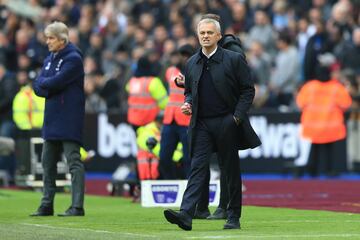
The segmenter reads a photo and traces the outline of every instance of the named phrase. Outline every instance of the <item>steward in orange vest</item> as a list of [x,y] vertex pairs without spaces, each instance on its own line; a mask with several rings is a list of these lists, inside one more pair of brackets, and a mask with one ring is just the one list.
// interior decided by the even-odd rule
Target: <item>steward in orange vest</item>
[[333,164],[341,158],[347,154],[339,152],[340,148],[337,147],[340,141],[346,137],[346,128],[344,122],[344,112],[351,106],[352,100],[350,95],[345,87],[339,81],[330,78],[330,68],[322,65],[316,70],[317,74],[317,79],[308,81],[300,90],[296,99],[297,104],[302,111],[301,119],[302,131],[302,136],[306,139],[310,140],[312,144],[308,164],[308,170],[311,176],[318,176],[319,170],[320,162],[325,161],[326,173],[330,175],[336,174],[333,168]]
[[187,60],[195,51],[191,45],[187,44],[180,47],[177,52],[172,53],[172,58],[173,59],[172,66],[167,69],[165,74],[166,80],[169,85],[169,102],[165,109],[164,113],[163,126],[161,134],[160,163],[159,167],[160,173],[162,179],[174,179],[178,178],[177,169],[172,159],[173,154],[179,142],[181,142],[183,146],[183,158],[181,162],[181,169],[183,173],[183,178],[187,178],[190,171],[190,160],[188,152],[187,129],[190,121],[190,117],[182,113],[180,108],[185,99],[184,93],[184,89],[176,85],[174,80],[179,74],[185,65]]
[[344,122],[344,111],[351,106],[352,99],[346,88],[338,80],[332,79],[325,82],[318,80],[312,80],[307,82],[301,89],[296,100],[299,107],[302,111],[301,120],[303,137],[308,139],[313,143],[320,144],[333,142],[346,138],[346,128]]
[[182,126],[188,126],[190,122],[190,116],[188,116],[182,113],[180,108],[183,103],[185,98],[184,93],[184,89],[180,88],[176,85],[174,80],[176,76],[180,75],[180,70],[176,67],[175,66],[171,66],[166,70],[165,77],[169,85],[169,101],[165,109],[163,123],[166,124],[172,124],[174,121],[177,125]]
[[154,77],[151,70],[151,64],[147,57],[145,55],[139,59],[137,68],[134,77],[132,77],[126,87],[129,94],[128,101],[128,110],[127,121],[131,124],[136,127],[145,125],[150,122],[154,121],[160,110],[164,109],[168,101],[167,92],[161,81],[158,77]]

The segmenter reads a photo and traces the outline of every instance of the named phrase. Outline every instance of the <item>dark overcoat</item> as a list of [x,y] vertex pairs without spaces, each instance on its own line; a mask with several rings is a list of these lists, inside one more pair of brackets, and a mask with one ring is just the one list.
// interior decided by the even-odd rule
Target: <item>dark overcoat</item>
[[[247,113],[251,106],[255,94],[255,90],[249,67],[243,57],[239,53],[224,49],[219,46],[214,55],[209,60],[209,67],[213,83],[217,91],[226,103],[234,116],[238,117],[242,121],[238,127],[239,134],[238,145],[238,149],[245,149],[254,148],[260,145],[261,141],[251,126]],[[201,48],[197,53],[190,58],[187,63],[185,69],[185,102],[192,104],[192,115],[189,130],[189,140],[190,152],[192,155],[192,143],[193,131],[197,121],[198,107],[198,87],[203,68],[203,59],[200,54]]]
[[44,124],[42,130],[44,140],[66,140],[75,141],[81,144],[84,120],[85,105],[84,86],[84,71],[82,55],[80,51],[75,45],[68,43],[65,48],[61,50],[56,54],[52,53],[44,60],[44,64],[40,74],[33,84],[34,90],[37,95],[46,98],[44,118]]

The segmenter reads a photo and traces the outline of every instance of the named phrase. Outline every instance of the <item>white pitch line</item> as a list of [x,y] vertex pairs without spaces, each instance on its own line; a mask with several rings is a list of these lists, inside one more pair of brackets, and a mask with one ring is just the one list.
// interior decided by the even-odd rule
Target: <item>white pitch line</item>
[[[265,221],[259,221],[255,220],[257,221],[244,221],[247,223],[270,223],[268,224],[277,223],[334,223],[339,221],[333,221],[325,220],[327,221],[315,220],[283,220]],[[358,220],[345,220],[341,222],[354,223],[360,223],[360,219]]]
[[99,233],[103,233],[120,235],[124,235],[137,237],[152,238],[157,238],[156,236],[150,235],[140,234],[124,232],[114,232],[103,230],[97,230],[85,228],[76,228],[58,227],[52,226],[39,224],[21,223],[23,225],[33,226],[38,227],[50,229],[70,230],[87,231],[89,231]]
[[222,235],[216,236],[207,236],[191,237],[187,237],[187,239],[228,239],[236,237],[256,239],[267,238],[273,238],[277,239],[284,238],[325,238],[333,237],[342,238],[347,238],[360,237],[360,234],[317,234],[297,235],[246,235],[241,234],[237,235],[227,236]]

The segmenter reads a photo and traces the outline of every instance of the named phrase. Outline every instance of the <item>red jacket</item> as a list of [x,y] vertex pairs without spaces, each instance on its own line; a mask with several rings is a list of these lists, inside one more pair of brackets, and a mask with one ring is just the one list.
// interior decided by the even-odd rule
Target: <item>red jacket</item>
[[166,70],[165,77],[169,84],[170,93],[169,96],[169,101],[165,109],[163,123],[166,124],[170,124],[174,121],[177,125],[182,126],[188,126],[190,121],[190,116],[188,116],[182,113],[180,108],[183,103],[185,98],[184,93],[184,89],[182,88],[177,87],[174,81],[174,78],[179,75],[180,71],[178,68],[174,67],[170,67]]

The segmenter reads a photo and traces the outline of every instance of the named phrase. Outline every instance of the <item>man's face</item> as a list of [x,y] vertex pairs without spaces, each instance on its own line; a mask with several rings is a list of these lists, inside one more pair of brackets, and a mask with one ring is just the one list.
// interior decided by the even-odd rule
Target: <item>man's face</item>
[[198,37],[200,45],[205,48],[211,48],[216,47],[217,43],[221,38],[221,33],[218,31],[217,30],[215,24],[210,22],[203,22],[198,25]]
[[64,40],[58,38],[53,35],[50,35],[50,34],[46,36],[46,43],[50,52],[57,52],[63,48],[65,44],[64,41]]

